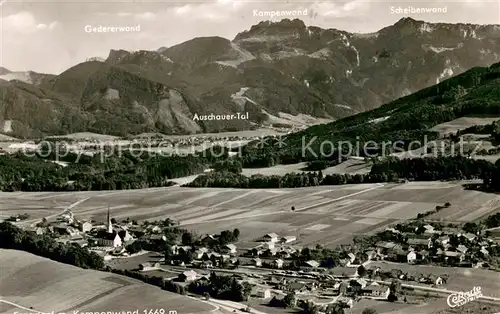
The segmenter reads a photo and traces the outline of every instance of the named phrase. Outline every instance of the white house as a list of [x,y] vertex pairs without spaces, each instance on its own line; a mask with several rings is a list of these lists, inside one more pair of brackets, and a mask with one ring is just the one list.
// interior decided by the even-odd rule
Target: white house
[[257,298],[258,297],[264,299],[270,298],[271,296],[271,291],[268,289],[260,289],[256,291]]
[[237,248],[236,245],[232,244],[228,244],[224,246],[223,251],[224,252],[230,254],[235,254],[237,252]]
[[281,242],[284,243],[290,243],[296,241],[296,236],[285,236],[281,238]]
[[80,234],[80,231],[77,229],[70,226],[70,227],[67,228],[67,231],[70,236],[76,236]]
[[438,240],[442,245],[445,245],[449,243],[450,239],[448,235],[446,235],[439,237]]
[[280,259],[275,260],[273,261],[273,265],[277,268],[282,268],[283,266],[284,261]]
[[442,285],[443,283],[444,282],[442,277],[438,276],[439,277],[435,278],[434,283],[436,285]]
[[363,296],[373,299],[386,300],[388,299],[390,292],[390,288],[387,286],[380,285],[376,283],[372,283],[363,289]]
[[201,259],[205,253],[208,253],[208,249],[204,247],[200,248],[194,252],[195,258],[197,259]]
[[361,288],[365,288],[368,284],[368,283],[365,279],[361,278],[358,278],[354,280]]
[[158,269],[160,266],[160,264],[158,263],[151,263],[147,262],[139,265],[140,272],[141,271],[149,271]]
[[424,230],[424,234],[434,234],[436,232],[433,226],[432,226],[428,224],[427,224],[422,227],[426,230]]
[[472,242],[473,241],[476,239],[476,235],[475,235],[471,233],[467,233],[462,236],[464,237],[468,240]]
[[279,237],[278,234],[274,233],[269,233],[265,235],[262,239],[267,242],[278,242]]
[[180,281],[189,282],[187,281],[192,281],[196,279],[198,274],[193,270],[188,270],[190,271],[185,271],[180,274],[179,277],[178,277]]
[[254,258],[253,260],[252,258],[253,265],[259,267],[263,266],[262,265],[262,260],[259,258]]
[[81,232],[89,232],[92,228],[92,224],[90,222],[86,221],[83,221],[78,223],[78,227]]
[[276,248],[271,248],[265,252],[267,252],[267,254],[269,254],[270,256],[274,256],[280,251]]
[[320,263],[314,260],[309,260],[311,261],[307,261],[306,264],[306,265],[310,267],[315,268],[319,267]]
[[457,245],[459,246],[455,249],[458,251],[464,254],[468,251],[468,248],[466,246],[462,245]]
[[417,259],[417,255],[415,251],[410,251],[407,255],[407,261],[410,265],[411,264],[415,263]]
[[266,242],[263,246],[265,250],[267,250],[275,248],[275,242]]

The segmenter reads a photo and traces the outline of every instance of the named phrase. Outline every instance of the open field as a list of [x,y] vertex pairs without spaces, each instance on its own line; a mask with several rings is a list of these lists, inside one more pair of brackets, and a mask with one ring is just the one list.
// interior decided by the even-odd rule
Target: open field
[[[277,165],[272,167],[264,168],[244,168],[242,174],[248,176],[258,174],[270,176],[271,175],[281,175],[281,176],[294,172],[298,173],[307,171],[301,170],[307,167],[306,161],[301,163],[284,165]],[[326,168],[322,171],[324,175],[333,174],[342,174],[346,173],[351,174],[364,174],[370,172],[371,166],[369,165],[362,159],[359,160],[354,158],[352,158],[335,166]]]
[[459,130],[462,130],[475,125],[485,125],[493,123],[495,121],[500,120],[500,117],[481,117],[483,118],[475,117],[463,117],[445,123],[439,124],[429,130],[439,132],[442,136],[451,133],[455,133]]
[[131,257],[114,259],[105,263],[113,266],[113,268],[121,270],[127,270],[125,269],[132,270],[137,269],[140,264],[149,262],[152,263],[160,262],[162,255],[156,252],[148,252],[148,253]]
[[[307,167],[307,162],[301,162],[301,163],[282,165],[277,165],[265,168],[243,168],[242,174],[246,176],[250,176],[258,174],[268,176],[276,175],[283,176],[287,174],[295,172],[296,173],[307,172],[309,171],[302,170]],[[364,174],[369,173],[371,169],[371,165],[367,164],[364,160],[360,160],[352,158],[335,166],[327,168],[321,171],[324,175],[333,174]],[[198,174],[180,178],[173,179],[171,180],[179,185],[183,185],[191,182],[199,176]]]
[[256,130],[239,131],[231,132],[209,133],[196,134],[186,135],[168,135],[157,133],[144,133],[133,137],[138,138],[148,138],[156,136],[160,136],[166,139],[185,139],[193,137],[202,138],[206,137],[217,138],[240,137],[248,137],[246,138],[254,137],[258,137],[276,135],[283,135],[286,133],[271,129],[265,128],[261,128]]
[[119,139],[119,137],[110,135],[94,133],[90,132],[76,132],[78,133],[73,133],[65,135],[59,135],[49,136],[46,138],[60,138],[62,137],[74,140],[82,140],[89,139],[105,141],[110,141]]
[[476,301],[468,303],[462,306],[454,308],[450,308],[447,304],[444,298],[432,300],[425,304],[413,305],[408,306],[402,309],[396,310],[389,312],[379,312],[377,313],[392,314],[475,314],[479,313],[486,314],[496,314],[500,313],[500,306],[487,304]]
[[366,299],[361,299],[359,302],[355,303],[352,309],[346,313],[353,314],[362,314],[363,310],[369,308],[373,309],[377,311],[377,313],[388,313],[397,310],[407,309],[411,307],[411,305],[397,302],[393,302],[395,303],[381,301]]
[[143,309],[156,308],[164,308],[168,314],[168,310],[175,310],[179,313],[207,313],[213,311],[215,307],[197,300],[165,291],[153,286],[126,277],[104,272],[85,270],[73,266],[60,263],[20,251],[0,249],[0,263],[2,267],[0,274],[0,284],[1,300],[14,303],[19,306],[2,303],[0,313],[11,314],[16,311],[29,313],[29,310],[22,310],[22,307],[28,308],[32,307],[34,311],[48,313],[52,311],[58,312],[81,311],[132,311],[138,309],[140,314]]
[[[500,196],[476,191],[467,191],[462,188],[462,182],[447,183],[439,182],[413,182],[404,184],[366,184],[288,189],[234,189],[212,188],[186,188],[176,187],[118,191],[101,191],[62,193],[44,192],[28,193],[22,192],[0,193],[0,218],[16,214],[29,213],[31,218],[23,224],[32,223],[43,217],[53,218],[67,207],[74,203],[72,210],[77,218],[104,221],[108,206],[112,216],[118,220],[129,218],[137,220],[156,220],[170,218],[179,221],[181,225],[198,233],[212,233],[227,229],[240,228],[242,242],[251,242],[268,232],[275,232],[281,235],[299,235],[297,245],[317,245],[333,246],[350,242],[353,236],[365,234],[382,229],[399,221],[414,218],[419,213],[432,210],[437,206],[451,201],[452,206],[429,218],[451,222],[463,222],[479,218],[500,209]],[[295,213],[290,210],[291,206],[295,206]]]

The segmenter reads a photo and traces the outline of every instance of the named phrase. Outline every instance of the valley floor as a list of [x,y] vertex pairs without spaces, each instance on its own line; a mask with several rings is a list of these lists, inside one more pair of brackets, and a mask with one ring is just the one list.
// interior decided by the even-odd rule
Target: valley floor
[[[31,217],[21,225],[33,224],[44,217],[53,218],[70,206],[76,217],[104,222],[108,207],[116,221],[128,218],[135,220],[158,220],[168,218],[178,221],[184,227],[202,234],[219,232],[226,229],[237,228],[241,230],[242,242],[252,242],[257,238],[269,232],[275,232],[281,235],[295,235],[301,246],[312,246],[319,244],[329,247],[344,243],[350,243],[353,237],[383,229],[399,221],[415,218],[417,214],[432,210],[437,206],[450,201],[450,207],[428,217],[431,220],[447,222],[462,222],[471,221],[500,210],[500,195],[464,190],[461,182],[412,182],[404,184],[366,184],[288,189],[241,189],[172,187],[137,190],[74,192],[70,193],[40,192],[28,193],[24,192],[0,193],[0,218],[6,218],[12,215],[28,213]],[[297,209],[292,212],[292,205]]]

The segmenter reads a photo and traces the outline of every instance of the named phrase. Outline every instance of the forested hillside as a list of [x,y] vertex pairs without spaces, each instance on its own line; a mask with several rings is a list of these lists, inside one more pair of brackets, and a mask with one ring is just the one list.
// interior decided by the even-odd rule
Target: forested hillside
[[[401,148],[406,149],[408,144],[415,140],[423,143],[438,138],[439,134],[429,130],[438,124],[466,116],[491,116],[500,117],[500,62],[486,68],[482,67],[474,68],[462,74],[431,87],[422,90],[384,105],[376,109],[345,118],[335,122],[314,126],[303,131],[291,134],[278,142],[270,138],[262,148],[261,142],[250,145],[243,151],[246,159],[260,159],[270,165],[280,163],[292,163],[309,160],[315,160],[322,155],[332,155],[324,158],[333,160],[338,159],[339,145],[334,145],[334,150],[321,153],[321,143],[328,141],[336,144],[343,141],[362,146],[370,140],[380,144],[384,142],[401,142]],[[370,155],[383,154],[381,145],[371,149]]]

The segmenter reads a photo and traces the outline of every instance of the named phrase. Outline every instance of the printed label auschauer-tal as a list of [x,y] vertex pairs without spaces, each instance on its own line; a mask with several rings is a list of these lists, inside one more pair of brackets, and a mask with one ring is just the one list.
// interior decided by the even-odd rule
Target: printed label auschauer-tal
[[213,113],[206,115],[202,115],[194,114],[193,119],[193,120],[198,121],[209,121],[230,120],[248,120],[249,116],[249,112],[244,112],[246,113],[226,114],[213,114]]

